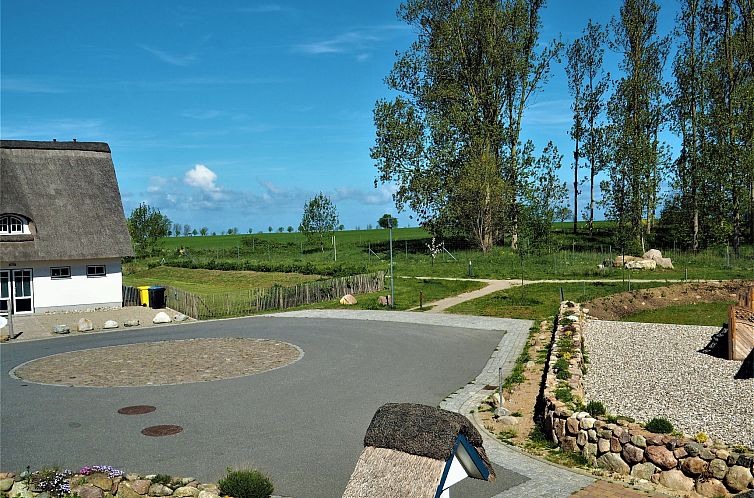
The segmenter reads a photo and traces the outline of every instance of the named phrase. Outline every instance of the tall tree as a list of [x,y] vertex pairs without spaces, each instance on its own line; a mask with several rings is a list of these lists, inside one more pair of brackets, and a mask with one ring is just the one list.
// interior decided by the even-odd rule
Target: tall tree
[[319,240],[321,247],[321,251],[324,252],[324,236],[327,234],[333,234],[338,226],[339,222],[336,207],[329,198],[321,192],[305,203],[302,219],[298,230],[305,235],[310,242]]
[[569,133],[575,144],[573,170],[574,174],[573,187],[573,233],[576,234],[578,230],[578,209],[579,183],[579,159],[582,154],[580,146],[584,133],[585,93],[584,82],[586,70],[585,65],[585,60],[588,55],[582,38],[577,38],[568,46],[567,53],[568,62],[566,69],[569,89],[573,98],[571,106],[573,114],[573,123]]
[[514,247],[517,240],[517,209],[522,179],[518,177],[521,122],[525,105],[547,78],[550,62],[561,49],[557,42],[539,51],[539,13],[544,0],[461,0],[453,3],[440,0],[407,0],[399,8],[398,17],[416,29],[417,38],[408,50],[399,56],[386,80],[388,86],[399,93],[393,100],[379,100],[375,106],[376,141],[371,153],[379,172],[378,181],[396,183],[395,201],[400,211],[407,206],[414,210],[423,224],[433,230],[451,229],[459,231],[487,252],[501,236],[505,218],[512,220],[508,227]]
[[[611,124],[612,156],[610,180],[607,184],[608,213],[618,221],[618,232],[622,245],[626,244],[630,249],[645,249],[645,237],[651,230],[659,187],[659,177],[663,163],[663,152],[659,143],[658,135],[663,122],[663,102],[666,92],[662,77],[663,66],[669,50],[670,37],[658,37],[657,28],[658,4],[653,0],[625,0],[618,19],[611,20],[611,47],[623,56],[620,67],[623,73],[617,84],[608,106],[608,115]],[[645,209],[647,214],[647,225],[643,223]]]
[[127,221],[128,228],[136,254],[141,257],[151,256],[159,243],[160,238],[167,236],[171,226],[170,220],[157,209],[153,208],[146,203],[142,203],[132,211]]

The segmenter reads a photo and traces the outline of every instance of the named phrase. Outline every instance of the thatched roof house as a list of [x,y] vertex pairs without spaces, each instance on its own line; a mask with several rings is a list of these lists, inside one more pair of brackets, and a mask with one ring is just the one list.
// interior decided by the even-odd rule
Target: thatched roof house
[[[7,299],[0,301],[0,311],[5,311],[12,303],[15,312],[27,312],[95,305],[121,305],[121,275],[120,258],[133,255],[109,144],[96,142],[50,142],[3,140],[0,144],[0,271],[1,295]],[[5,291],[14,285],[23,290],[17,302],[11,303]]]
[[482,445],[482,437],[466,418],[459,414],[424,405],[405,403],[384,405],[377,410],[365,435],[364,447],[342,498],[388,497],[393,498],[446,498],[450,496],[449,487],[467,477],[493,481],[495,473]]

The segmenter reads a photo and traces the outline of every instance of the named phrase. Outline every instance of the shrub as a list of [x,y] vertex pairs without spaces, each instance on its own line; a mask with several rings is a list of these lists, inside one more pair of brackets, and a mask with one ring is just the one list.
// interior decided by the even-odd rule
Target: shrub
[[562,386],[555,389],[555,398],[563,402],[567,403],[573,400],[573,395],[570,387],[566,386]]
[[593,400],[588,402],[585,409],[590,415],[594,416],[605,415],[606,413],[606,409],[603,403],[599,401]]
[[709,438],[707,434],[703,432],[699,432],[695,437],[696,442],[701,443],[705,443]]
[[563,380],[567,380],[571,378],[571,374],[569,370],[565,369],[563,370],[559,370],[556,375],[557,379]]
[[268,498],[274,490],[274,486],[269,478],[258,470],[252,469],[234,470],[226,468],[227,476],[218,482],[218,487],[221,495],[228,495],[237,498]]
[[671,422],[664,418],[654,418],[645,424],[645,428],[649,431],[654,433],[667,434],[672,433],[674,429]]
[[569,366],[569,364],[568,359],[564,357],[560,357],[556,362],[554,366],[556,369],[561,370],[568,370]]

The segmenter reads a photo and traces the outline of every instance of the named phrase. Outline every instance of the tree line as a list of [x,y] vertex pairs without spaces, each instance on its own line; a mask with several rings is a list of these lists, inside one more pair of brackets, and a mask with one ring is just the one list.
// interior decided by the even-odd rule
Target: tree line
[[[589,231],[593,232],[596,207],[603,208],[607,219],[615,221],[614,242],[628,251],[644,249],[647,244],[672,240],[693,250],[720,243],[730,243],[736,253],[747,240],[754,244],[754,0],[683,0],[672,35],[661,36],[658,29],[659,4],[653,0],[625,0],[607,27],[589,20],[581,36],[565,46],[560,40],[541,40],[543,0],[407,0],[399,8],[398,17],[415,28],[417,36],[410,48],[399,55],[385,81],[398,96],[377,101],[374,110],[376,141],[370,152],[379,172],[376,182],[393,182],[398,187],[394,198],[399,209],[410,207],[429,230],[463,235],[484,251],[505,242],[515,249],[523,236],[533,244],[546,243],[552,221],[572,217],[574,233],[581,213]],[[569,132],[575,146],[572,163],[573,181],[570,188],[557,177],[564,158],[551,142],[540,151],[521,132],[527,106],[549,81],[553,65],[566,57],[566,74],[572,101],[573,122]],[[603,67],[606,47],[620,55],[619,72],[611,76]],[[666,129],[680,137],[681,149],[675,152],[660,137]],[[587,185],[590,199],[582,214],[577,199]],[[664,81],[664,68],[672,62],[673,81]]]

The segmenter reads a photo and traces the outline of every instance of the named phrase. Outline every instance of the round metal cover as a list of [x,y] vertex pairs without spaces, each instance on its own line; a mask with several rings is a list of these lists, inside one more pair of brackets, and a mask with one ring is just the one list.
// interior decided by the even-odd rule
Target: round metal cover
[[142,429],[141,433],[147,436],[157,437],[177,434],[183,431],[183,427],[176,425],[159,425],[155,426],[152,426]]
[[156,407],[149,405],[137,405],[131,406],[124,407],[118,410],[118,414],[129,415],[133,415],[144,414],[152,412],[156,410]]

